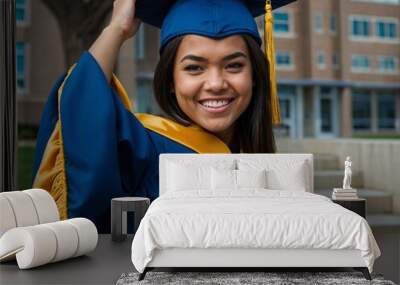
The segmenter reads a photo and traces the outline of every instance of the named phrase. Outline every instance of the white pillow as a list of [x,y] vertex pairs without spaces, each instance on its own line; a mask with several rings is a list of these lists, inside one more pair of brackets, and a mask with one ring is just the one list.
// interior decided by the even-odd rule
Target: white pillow
[[266,188],[274,190],[306,191],[309,187],[310,182],[308,176],[309,171],[307,162],[303,161],[288,159],[282,159],[278,158],[268,160],[254,159],[238,159],[238,168],[241,170],[253,170],[266,169],[267,173],[267,186]]
[[304,162],[302,163],[293,164],[293,168],[281,170],[273,169],[268,171],[267,173],[268,189],[280,190],[301,191],[306,191],[307,185],[306,166]]
[[238,190],[242,188],[267,188],[266,169],[258,170],[228,170],[218,169],[212,168],[211,173],[211,187],[213,190],[224,189]]
[[211,168],[211,189],[213,190],[222,189],[226,189],[235,190],[236,188],[236,170],[222,169]]
[[236,174],[237,188],[267,188],[267,171],[264,169],[260,170],[236,170]]
[[208,165],[204,164],[196,164],[189,160],[182,160],[180,161],[169,161],[167,164],[168,169],[167,170],[168,175],[167,180],[167,191],[180,191],[198,189],[207,190],[211,189],[211,168],[220,169],[234,169],[236,164],[234,160],[228,161],[211,161]]

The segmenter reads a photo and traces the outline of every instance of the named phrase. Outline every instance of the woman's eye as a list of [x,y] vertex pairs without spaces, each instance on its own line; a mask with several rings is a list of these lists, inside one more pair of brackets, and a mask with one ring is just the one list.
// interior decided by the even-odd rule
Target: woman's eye
[[238,62],[230,64],[226,67],[228,68],[233,69],[239,69],[243,67],[243,64]]
[[185,67],[184,70],[188,71],[193,72],[201,71],[202,69],[202,67],[197,65],[189,65]]

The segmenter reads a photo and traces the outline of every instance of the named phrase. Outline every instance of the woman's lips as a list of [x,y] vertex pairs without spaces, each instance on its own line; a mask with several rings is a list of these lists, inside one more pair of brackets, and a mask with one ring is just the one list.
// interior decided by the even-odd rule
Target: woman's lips
[[207,106],[203,104],[201,102],[197,102],[201,105],[202,108],[208,112],[213,113],[221,113],[226,111],[232,104],[232,102],[236,99],[230,99],[228,103],[227,104],[222,106],[216,107]]

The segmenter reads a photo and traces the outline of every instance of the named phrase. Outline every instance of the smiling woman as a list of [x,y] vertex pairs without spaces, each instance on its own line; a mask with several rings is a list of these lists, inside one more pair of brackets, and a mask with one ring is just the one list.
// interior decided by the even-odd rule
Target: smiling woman
[[195,35],[187,35],[173,39],[164,49],[155,71],[154,86],[157,101],[166,114],[175,121],[184,125],[189,125],[193,122],[215,135],[228,145],[232,152],[261,153],[267,153],[274,152],[275,148],[272,130],[272,124],[270,103],[266,81],[267,75],[267,64],[265,57],[257,43],[251,36],[244,35],[234,35],[220,39],[216,39]]
[[[110,22],[88,51],[84,52],[75,65],[57,81],[50,95],[44,111],[38,136],[34,170],[35,175],[34,186],[48,190],[56,201],[62,218],[83,217],[91,219],[101,232],[108,232],[110,225],[110,200],[115,197],[128,196],[149,197],[152,201],[159,196],[159,182],[158,163],[160,153],[228,153],[233,152],[266,153],[275,151],[272,123],[277,114],[274,84],[273,61],[265,59],[274,57],[269,53],[267,58],[260,48],[262,42],[254,18],[266,12],[266,32],[271,30],[271,10],[292,1],[272,1],[206,0],[151,1],[116,0]],[[160,60],[154,74],[154,93],[159,104],[165,113],[165,117],[134,113],[129,98],[120,82],[112,73],[121,44],[136,33],[140,24],[140,19],[161,29]],[[267,41],[266,46],[271,48],[271,42]]]

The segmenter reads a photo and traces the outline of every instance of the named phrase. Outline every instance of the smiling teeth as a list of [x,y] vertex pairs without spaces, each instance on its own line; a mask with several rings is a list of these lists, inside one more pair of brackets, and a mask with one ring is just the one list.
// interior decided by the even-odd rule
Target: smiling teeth
[[211,107],[216,108],[224,106],[229,104],[229,100],[208,100],[210,101],[205,101],[201,103],[203,105],[207,107]]

